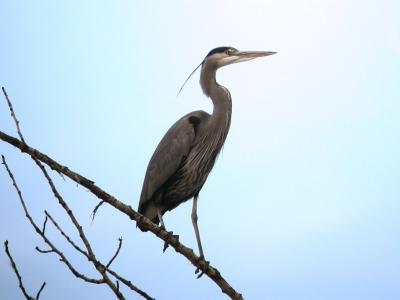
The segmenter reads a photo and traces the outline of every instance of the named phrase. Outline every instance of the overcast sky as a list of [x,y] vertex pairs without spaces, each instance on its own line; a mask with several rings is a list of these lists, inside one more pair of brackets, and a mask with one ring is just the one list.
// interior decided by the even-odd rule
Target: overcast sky
[[[0,12],[0,85],[5,86],[12,100],[28,143],[92,180],[122,201],[136,208],[147,163],[163,134],[181,116],[193,110],[212,110],[211,101],[201,93],[197,72],[177,98],[176,93],[187,76],[213,47],[229,45],[242,50],[278,51],[277,55],[226,67],[218,72],[218,81],[230,90],[233,100],[232,126],[222,153],[199,197],[199,225],[206,257],[246,299],[309,300],[392,300],[400,298],[400,139],[400,2],[395,0],[371,1],[326,0],[240,1],[37,1],[2,0]],[[196,279],[193,266],[171,249],[162,254],[163,243],[151,234],[141,233],[129,219],[107,206],[101,208],[94,223],[90,223],[90,213],[98,201],[83,188],[52,173],[57,185],[84,227],[99,257],[106,262],[113,254],[120,236],[124,237],[124,246],[113,266],[156,299],[228,299],[209,278]],[[54,254],[40,255],[33,248],[44,245],[28,224],[6,172],[0,168],[0,242],[7,240],[29,291],[34,295],[43,281],[48,283],[40,299],[114,299],[112,292],[104,286],[95,286],[76,280]],[[14,148],[0,142],[0,152],[6,156],[24,194],[31,213],[40,224],[43,220],[43,210],[48,209],[74,238],[79,239],[33,162]],[[190,215],[190,200],[165,216],[166,227],[180,235],[181,242],[197,251]],[[0,298],[6,300],[23,299],[16,279],[2,250],[0,256]],[[85,260],[78,257],[50,226],[49,234],[78,267],[90,275],[96,274]],[[0,101],[0,130],[17,135],[4,101]],[[130,299],[139,299],[136,295],[128,294]]]

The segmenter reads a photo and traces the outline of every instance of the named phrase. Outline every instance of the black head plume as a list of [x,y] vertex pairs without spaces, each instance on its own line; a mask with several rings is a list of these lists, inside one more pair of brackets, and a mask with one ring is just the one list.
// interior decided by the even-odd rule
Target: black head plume
[[218,47],[213,49],[207,54],[205,58],[191,73],[184,82],[177,94],[178,97],[180,93],[189,79],[204,62],[206,58],[214,54],[219,53],[223,53],[230,49],[236,50],[237,49],[230,47],[225,46],[221,47]]
[[179,90],[177,94],[178,97],[180,93],[187,82],[190,78],[196,71],[201,65],[202,67],[202,65],[204,61],[204,59],[191,73],[184,82],[180,89]]

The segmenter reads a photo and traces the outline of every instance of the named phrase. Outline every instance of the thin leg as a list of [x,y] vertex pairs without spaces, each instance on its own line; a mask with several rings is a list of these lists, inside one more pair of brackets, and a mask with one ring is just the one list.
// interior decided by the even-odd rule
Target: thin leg
[[[193,199],[193,204],[192,213],[191,218],[192,216],[192,221],[194,228],[196,236],[196,238],[199,250],[200,259],[205,260],[203,251],[201,243],[200,235],[197,222],[198,219],[197,214],[197,209],[198,195],[195,195]],[[202,270],[202,272],[196,277],[199,278],[208,270],[209,263],[210,262],[206,261],[206,265]],[[195,272],[196,275],[200,270],[198,267]]]
[[[161,225],[159,226],[163,229],[166,230],[165,225],[163,220],[162,215],[160,210],[157,210],[157,214]],[[164,243],[163,252],[165,252],[168,247],[168,243],[166,240]]]
[[201,243],[199,229],[197,223],[198,218],[197,213],[197,209],[198,195],[195,195],[193,199],[193,204],[191,217],[195,232],[198,246],[199,250],[200,258],[204,259],[204,255]]
[[159,211],[158,209],[157,214],[161,224],[161,227],[165,229],[165,226],[162,216],[160,209]]

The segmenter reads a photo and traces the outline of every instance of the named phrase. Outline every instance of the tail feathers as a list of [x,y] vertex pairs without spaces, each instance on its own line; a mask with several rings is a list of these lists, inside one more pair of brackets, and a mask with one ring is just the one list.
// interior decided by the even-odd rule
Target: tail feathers
[[[148,218],[154,223],[158,225],[160,221],[159,222],[158,213],[158,209],[160,209],[150,203],[149,205],[147,205],[143,211],[138,211],[141,213],[146,217]],[[142,231],[144,232],[148,231],[148,230],[144,228],[138,223],[137,222],[137,227]]]

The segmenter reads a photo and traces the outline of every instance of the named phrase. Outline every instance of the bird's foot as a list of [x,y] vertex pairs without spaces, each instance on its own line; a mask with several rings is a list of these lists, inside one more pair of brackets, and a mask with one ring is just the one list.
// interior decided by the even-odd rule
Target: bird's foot
[[[163,253],[165,253],[165,252],[169,245],[167,241],[164,241]],[[162,224],[160,227],[160,229],[165,230],[166,230],[166,227]],[[172,230],[171,232],[168,232],[172,234]]]
[[[206,273],[210,265],[210,262],[205,260],[204,256],[202,254],[199,258],[199,261],[204,261],[205,264],[204,267],[197,267],[195,271],[195,274],[198,274],[200,272],[200,273],[201,274],[197,275],[197,279],[198,279],[204,275],[204,273]],[[199,271],[201,270],[201,272]]]
[[[179,235],[175,235],[174,236],[173,231],[168,231],[168,234],[166,242],[165,240],[164,243],[163,251],[164,253],[167,249],[172,239],[175,239],[179,241]],[[165,230],[165,226],[163,229]]]

